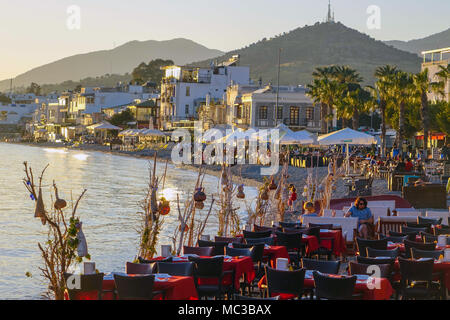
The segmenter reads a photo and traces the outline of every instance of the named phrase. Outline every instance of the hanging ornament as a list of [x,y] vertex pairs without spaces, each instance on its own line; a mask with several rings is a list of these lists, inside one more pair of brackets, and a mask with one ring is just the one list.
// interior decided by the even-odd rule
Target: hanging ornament
[[35,213],[35,217],[40,218],[41,218],[42,224],[45,225],[46,221],[46,213],[43,200],[42,194],[42,190],[43,189],[39,188],[38,198],[36,201]]
[[171,202],[167,201],[163,196],[160,201],[158,210],[160,214],[164,216],[165,215],[169,214],[170,210],[170,203]]
[[195,208],[199,209],[203,209],[204,207],[204,203],[201,201],[195,201]]
[[276,190],[277,188],[277,186],[274,181],[274,179],[272,176],[271,181],[269,185],[269,190]]
[[242,183],[239,187],[238,185],[238,192],[236,196],[237,198],[241,199],[245,199],[244,186]]
[[55,185],[55,192],[56,200],[54,204],[54,208],[57,210],[60,210],[66,207],[67,205],[66,201],[62,199],[59,198],[58,191]]
[[260,198],[263,200],[269,200],[269,197],[268,190],[265,188],[261,194]]
[[204,192],[204,188],[197,188],[195,193],[194,196],[194,200],[197,202],[202,202],[206,200],[206,194]]
[[87,242],[84,234],[82,230],[82,222],[80,222],[76,224],[77,232],[77,236],[75,237],[79,240],[78,241],[77,253],[79,257],[84,257],[88,256],[88,251]]

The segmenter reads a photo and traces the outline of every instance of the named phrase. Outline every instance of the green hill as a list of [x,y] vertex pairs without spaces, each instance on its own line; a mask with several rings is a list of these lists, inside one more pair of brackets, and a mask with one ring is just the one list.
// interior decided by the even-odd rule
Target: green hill
[[[225,60],[236,54],[240,54],[240,66],[250,66],[252,79],[256,81],[261,77],[264,82],[276,83],[278,56],[278,49],[282,47],[281,62],[281,84],[308,84],[311,80],[311,74],[316,66],[336,64],[349,65],[357,69],[364,78],[366,84],[373,83],[373,74],[376,67],[387,64],[395,65],[405,71],[416,72],[420,70],[421,61],[417,55],[396,49],[355,30],[349,28],[340,23],[317,23],[312,26],[306,26],[270,39],[265,39],[241,49],[233,51],[214,59],[218,61]],[[206,66],[210,65],[211,60],[205,60],[192,65]]]

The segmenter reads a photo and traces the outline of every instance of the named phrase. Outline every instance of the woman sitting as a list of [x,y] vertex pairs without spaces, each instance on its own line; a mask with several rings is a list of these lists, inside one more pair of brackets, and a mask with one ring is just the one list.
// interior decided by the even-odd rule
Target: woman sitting
[[358,232],[360,237],[364,239],[368,239],[370,235],[374,233],[374,219],[372,214],[369,208],[367,208],[367,200],[364,198],[358,197],[352,207],[348,211],[345,215],[345,217],[354,217],[358,218]]
[[316,212],[314,204],[311,202],[307,202],[304,204],[304,208],[305,214],[304,212],[303,216],[309,216],[316,217],[319,215]]

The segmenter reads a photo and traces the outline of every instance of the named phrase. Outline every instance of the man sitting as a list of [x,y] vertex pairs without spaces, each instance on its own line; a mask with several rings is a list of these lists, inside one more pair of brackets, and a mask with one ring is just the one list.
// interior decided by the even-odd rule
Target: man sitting
[[366,239],[370,238],[370,235],[374,235],[374,219],[372,214],[369,208],[367,208],[367,200],[364,198],[358,197],[352,207],[348,211],[345,215],[345,217],[354,217],[358,218],[358,229],[359,237]]

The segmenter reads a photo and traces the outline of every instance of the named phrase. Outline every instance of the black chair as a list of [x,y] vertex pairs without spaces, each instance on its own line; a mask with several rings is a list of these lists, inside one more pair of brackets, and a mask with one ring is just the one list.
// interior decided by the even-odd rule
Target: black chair
[[357,278],[356,276],[343,276],[339,278],[335,277],[331,277],[321,273],[315,270],[313,273],[315,285],[315,293],[316,299],[341,300],[349,300],[353,299],[353,295]]
[[152,272],[150,273],[156,273],[156,263],[161,262],[172,262],[173,258],[172,257],[168,257],[164,259],[158,260],[154,259],[152,260],[148,260],[141,257],[138,257],[138,260],[140,264],[150,264],[152,269],[151,268]]
[[[78,300],[78,294],[85,292],[92,292],[96,291],[98,300],[102,300],[102,297],[104,292],[102,288],[103,286],[103,281],[104,273],[101,273],[89,275],[76,275],[69,273],[65,273],[64,276],[66,283],[66,288],[70,300]],[[76,280],[75,277],[80,277]],[[76,288],[77,284],[80,287]]]
[[383,258],[375,258],[367,257],[357,256],[357,262],[363,264],[375,265],[388,264],[392,266],[393,267],[395,263],[396,258],[387,258],[389,257]]
[[[221,299],[224,294],[230,295],[234,290],[233,286],[234,282],[234,271],[223,271],[223,265],[224,261],[223,257],[205,258],[197,258],[189,257],[189,260],[194,263],[194,281],[197,291],[199,298],[212,296],[216,298]],[[223,281],[223,277],[227,274],[231,274],[232,278],[232,284],[229,286],[224,286]],[[200,284],[198,281],[202,279],[214,279],[216,283],[212,284]]]
[[360,256],[365,257],[367,257],[367,249],[365,248],[371,248],[381,250],[387,250],[387,244],[388,240],[386,239],[376,240],[372,240],[364,239],[357,237],[356,240],[357,244],[357,248]]
[[114,274],[115,286],[117,290],[118,298],[121,300],[152,300],[154,296],[162,292],[154,292],[153,290],[155,277],[154,275],[142,276],[135,276],[131,277]]
[[405,257],[407,258],[411,258],[411,249],[414,248],[421,250],[428,251],[432,251],[436,249],[436,243],[423,243],[412,241],[406,240],[404,241],[405,249]]
[[145,275],[152,274],[154,270],[154,265],[146,263],[142,264],[141,263],[137,264],[136,263],[126,262],[126,273],[128,274],[132,274]]
[[285,246],[292,261],[298,265],[300,261],[300,256],[303,255],[306,249],[305,243],[302,242],[302,238],[303,234],[301,233],[285,233],[276,231],[277,239],[277,244],[280,246]]
[[308,226],[309,228],[313,228],[328,229],[333,229],[333,224],[323,224],[309,223]]
[[[388,240],[388,242],[398,243],[402,243],[405,241],[403,240],[409,239],[408,236],[402,236],[404,237],[400,236],[398,237],[396,236],[389,236],[384,238]],[[415,239],[415,235],[414,233],[414,237]]]
[[254,227],[253,225],[254,232],[265,232],[270,231],[272,233],[274,228],[273,227],[259,226],[255,224],[254,223]]
[[251,250],[248,248],[234,248],[226,247],[226,255],[231,256],[246,256],[250,257],[251,255]]
[[253,247],[254,246],[253,244],[241,243],[233,243],[232,246],[234,248],[245,248],[249,249]]
[[262,244],[273,245],[274,243],[274,238],[272,237],[269,237],[265,238],[254,238],[256,239],[250,238],[246,238],[245,240],[246,244],[254,245],[258,244]]
[[402,299],[424,299],[437,298],[441,295],[439,287],[433,282],[434,274],[433,276],[434,260],[432,259],[425,259],[420,261],[416,260],[405,259],[399,258],[401,278],[401,285],[400,290],[402,295]]
[[304,283],[305,273],[305,269],[303,269],[292,271],[285,271],[273,269],[269,267],[265,267],[266,273],[267,287],[268,297],[271,297],[277,294],[287,294],[292,295],[292,298],[296,298],[300,299],[303,294]]
[[415,241],[417,233],[415,231],[407,233],[402,233],[393,231],[389,231],[389,235],[392,237],[407,237],[408,240]]
[[420,232],[429,232],[429,228],[417,228],[405,226],[402,226],[401,229],[402,233],[410,234],[411,233],[415,233],[416,236],[420,234]]
[[157,273],[164,273],[168,274],[172,276],[193,276],[194,264],[191,262],[180,262],[172,263],[162,262],[158,262],[157,265]]
[[263,300],[279,300],[280,298],[280,296],[271,297],[267,298],[255,297],[245,296],[236,294],[233,296],[234,300],[254,301]]
[[[351,261],[350,263],[349,261],[349,271],[350,275],[364,274],[365,275],[372,275],[373,272],[368,272],[368,270],[372,265],[368,264],[364,264]],[[380,277],[382,278],[386,278],[390,279],[392,274],[392,266],[388,264],[379,264],[381,265],[376,265],[379,267],[380,271]]]
[[199,256],[212,256],[213,251],[214,247],[195,247],[183,246],[183,253],[186,254],[195,254]]
[[328,274],[339,274],[340,265],[340,261],[339,260],[335,261],[329,261],[310,259],[306,258],[302,258],[302,268],[306,269],[307,270],[313,270]]
[[441,225],[443,219],[442,218],[434,218],[424,217],[418,216],[417,223],[419,224],[436,225]]
[[[331,260],[332,254],[333,256],[335,246],[334,241],[336,239],[329,237],[321,237],[320,234],[321,227],[310,227],[307,231],[307,235],[314,236],[316,237],[319,245],[318,249],[312,252],[310,252],[310,256],[312,256],[317,255],[319,259],[322,256],[326,256],[328,260]],[[328,241],[331,243],[330,248],[324,245],[324,241]]]
[[435,228],[435,235],[450,235],[450,227],[442,225],[441,226],[440,228]]
[[391,250],[381,250],[375,249],[368,247],[367,249],[368,257],[375,257],[373,258],[379,257],[383,257],[396,258],[398,257],[400,252],[399,249],[400,248],[396,248]]
[[253,239],[266,238],[271,236],[272,232],[273,231],[267,231],[255,232],[243,230],[243,235],[245,239],[249,239],[247,238]]
[[215,242],[219,242],[234,243],[241,243],[243,242],[243,238],[241,237],[227,237],[215,236]]
[[443,257],[445,253],[444,250],[431,250],[433,251],[422,250],[415,248],[411,248],[412,252],[412,257],[413,259],[428,258],[433,258],[434,260],[438,260],[442,255]]
[[216,242],[212,241],[202,240],[199,239],[198,242],[198,246],[201,247],[213,247],[213,251],[212,251],[211,255],[215,256],[218,255],[224,255],[225,249],[225,247],[229,244],[226,242]]
[[289,228],[294,229],[299,228],[303,225],[302,224],[301,222],[279,222],[279,226],[283,228]]
[[423,232],[421,232],[420,235],[423,241],[423,242],[427,243],[425,242],[433,242],[438,241],[438,236],[431,234]]

